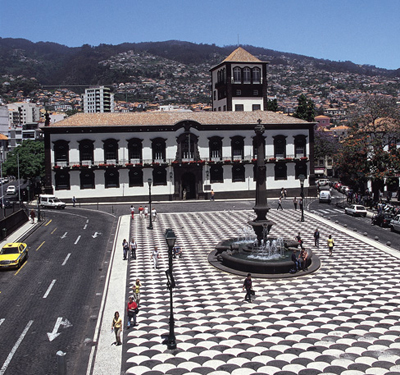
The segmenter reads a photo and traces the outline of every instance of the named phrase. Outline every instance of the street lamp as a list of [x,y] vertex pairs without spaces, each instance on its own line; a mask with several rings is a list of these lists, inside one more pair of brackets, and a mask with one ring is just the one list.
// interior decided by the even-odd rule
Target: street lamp
[[165,237],[168,248],[168,253],[169,267],[166,272],[167,280],[167,286],[170,292],[170,309],[169,330],[169,334],[167,342],[167,349],[176,349],[176,342],[174,330],[174,326],[173,303],[173,297],[172,292],[175,285],[174,276],[173,278],[172,270],[173,266],[172,265],[173,248],[175,245],[176,237],[172,229],[168,228],[165,232]]
[[301,222],[304,222],[304,182],[306,178],[306,177],[304,174],[300,174],[298,177],[300,181],[301,191]]
[[150,220],[149,225],[147,229],[153,229],[152,218],[152,201],[151,192],[152,178],[150,178],[148,179],[149,191],[149,202]]

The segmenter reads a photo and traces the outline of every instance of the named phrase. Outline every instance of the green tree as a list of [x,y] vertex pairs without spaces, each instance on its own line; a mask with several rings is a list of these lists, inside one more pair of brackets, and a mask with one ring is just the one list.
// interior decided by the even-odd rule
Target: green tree
[[298,105],[293,115],[293,117],[294,117],[305,120],[306,121],[313,122],[315,117],[315,106],[312,100],[311,99],[307,99],[305,95],[301,94],[298,99]]
[[341,150],[335,159],[336,167],[340,172],[340,176],[345,180],[351,181],[353,185],[360,185],[368,178],[372,183],[375,200],[379,198],[379,190],[383,185],[385,177],[394,176],[399,170],[399,152],[395,145],[400,133],[399,111],[394,100],[389,98],[372,95],[367,95],[362,98],[352,115],[351,131],[350,135],[342,144]]
[[267,110],[270,111],[277,112],[279,107],[278,106],[277,99],[269,100],[268,98],[267,103]]
[[45,174],[45,166],[44,143],[40,141],[25,140],[20,146],[16,147],[12,151],[8,153],[7,158],[3,165],[3,175],[9,175],[18,176],[18,158],[19,160],[19,173],[20,177],[25,179],[37,177],[44,178]]
[[326,156],[331,156],[333,159],[339,148],[338,141],[334,137],[331,132],[327,132],[320,128],[317,128],[314,133],[314,158],[323,158]]

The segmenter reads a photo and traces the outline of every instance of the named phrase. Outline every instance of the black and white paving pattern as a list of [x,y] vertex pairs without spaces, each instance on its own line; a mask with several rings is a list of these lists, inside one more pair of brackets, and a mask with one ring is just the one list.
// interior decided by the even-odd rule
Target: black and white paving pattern
[[[271,210],[267,217],[276,223],[272,228],[271,235],[294,239],[299,230],[306,245],[319,255],[322,265],[316,273],[289,279],[252,279],[256,297],[252,303],[244,302],[243,278],[223,272],[211,266],[206,258],[220,240],[241,235],[241,230],[254,215],[253,211],[198,212],[159,214],[152,231],[147,229],[148,221],[135,218],[131,226],[131,233],[138,243],[137,260],[129,259],[129,286],[139,277],[142,284],[140,309],[137,326],[124,333],[123,373],[141,375],[183,374],[244,375],[257,374],[280,375],[314,375],[321,374],[364,375],[389,375],[400,374],[400,259],[307,216],[304,223],[299,222],[300,212],[292,210]],[[166,228],[172,228],[177,236],[177,242],[183,249],[183,258],[173,260],[175,277],[174,302],[175,330],[177,349],[171,352],[163,342],[169,331],[169,293],[165,272],[169,264],[164,234]],[[158,269],[153,269],[151,255],[154,245],[159,247],[161,255]],[[329,258],[326,240],[330,233],[335,241],[334,255]],[[314,248],[313,233],[318,226],[321,234],[320,249]]]

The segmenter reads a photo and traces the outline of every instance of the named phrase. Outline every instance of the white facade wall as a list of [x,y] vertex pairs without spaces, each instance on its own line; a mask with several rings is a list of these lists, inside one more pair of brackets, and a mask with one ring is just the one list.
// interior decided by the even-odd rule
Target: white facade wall
[[[136,137],[143,140],[142,159],[150,161],[152,157],[151,141],[161,135],[156,133],[136,133],[129,132],[106,134],[102,133],[82,134],[51,134],[51,162],[54,166],[54,155],[53,142],[60,140],[69,140],[69,165],[79,164],[79,141],[86,139],[94,141],[94,164],[104,163],[104,157],[103,142],[108,138],[118,139],[119,151],[118,149],[119,164],[123,166],[128,160],[127,140]],[[55,195],[62,199],[70,199],[74,196],[78,198],[110,198],[132,196],[142,196],[148,194],[148,179],[152,177],[152,167],[143,167],[143,187],[129,187],[129,168],[118,168],[120,186],[116,188],[105,188],[104,169],[94,169],[95,179],[95,189],[80,189],[80,177],[81,170],[69,170],[71,190],[55,190],[55,172],[52,172],[52,182]],[[253,156],[253,143],[254,131],[239,130],[235,131],[199,131],[191,127],[191,133],[198,135],[198,148],[201,160],[209,160],[209,138],[213,136],[223,137],[222,144],[222,158],[231,160],[232,156],[231,145],[231,136],[244,136],[244,159],[250,161]],[[230,192],[251,191],[255,189],[255,182],[253,178],[253,163],[245,164],[245,181],[237,182],[232,182],[232,164],[222,165],[224,183],[212,183],[212,189],[216,192]],[[308,136],[308,131],[304,129],[284,130],[277,129],[265,131],[265,155],[267,160],[274,155],[274,148],[273,144],[275,135],[285,135],[287,143],[286,150],[287,155],[294,156],[294,136],[301,134]],[[267,162],[267,189],[300,188],[299,180],[295,180],[295,162],[287,162],[287,180],[275,180],[274,169],[275,163]],[[170,161],[175,159],[177,150],[177,137],[185,131],[182,127],[175,132],[170,132],[161,134],[166,140],[166,159]],[[167,166],[167,185],[152,186],[152,192],[153,196],[174,194],[174,180],[169,177],[173,170],[172,166]],[[203,185],[209,184],[206,172],[210,167],[206,164],[202,166]],[[309,146],[307,137],[307,155],[309,155]],[[308,187],[307,179],[304,187]],[[308,174],[310,166],[308,161]]]

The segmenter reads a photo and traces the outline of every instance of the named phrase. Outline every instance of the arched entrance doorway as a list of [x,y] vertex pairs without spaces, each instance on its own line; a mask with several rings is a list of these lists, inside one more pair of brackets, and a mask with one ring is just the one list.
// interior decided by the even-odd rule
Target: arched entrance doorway
[[182,175],[181,181],[182,191],[182,199],[196,199],[196,181],[195,176],[192,172],[187,172]]

